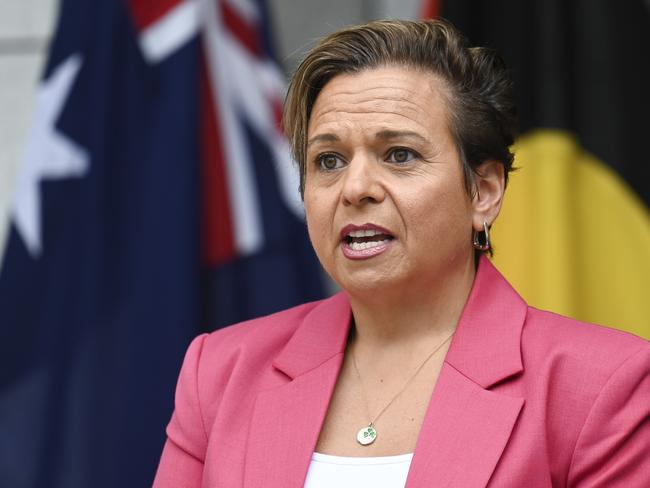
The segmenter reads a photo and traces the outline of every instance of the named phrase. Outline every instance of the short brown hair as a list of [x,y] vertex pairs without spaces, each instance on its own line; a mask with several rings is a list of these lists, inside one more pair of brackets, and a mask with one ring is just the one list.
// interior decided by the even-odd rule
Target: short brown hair
[[447,21],[439,20],[407,21],[401,20],[375,21],[341,30],[322,39],[308,54],[300,64],[291,79],[284,107],[283,124],[289,138],[293,154],[300,171],[300,193],[304,193],[306,166],[307,129],[312,109],[317,97],[325,85],[336,75],[357,72],[382,66],[401,65],[430,72],[443,80],[449,91],[449,127],[458,149],[465,175],[465,183],[469,193],[473,192],[473,177],[479,165],[489,159],[503,163],[506,181],[511,170],[514,157],[510,149],[515,137],[516,117],[511,81],[504,63],[496,52],[487,48],[470,46],[466,38]]

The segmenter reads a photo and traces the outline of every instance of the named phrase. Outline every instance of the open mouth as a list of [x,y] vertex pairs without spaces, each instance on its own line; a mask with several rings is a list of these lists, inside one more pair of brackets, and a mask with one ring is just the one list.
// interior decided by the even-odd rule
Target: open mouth
[[386,244],[395,238],[391,235],[375,229],[359,229],[350,231],[343,237],[343,241],[351,250],[359,251],[374,248]]

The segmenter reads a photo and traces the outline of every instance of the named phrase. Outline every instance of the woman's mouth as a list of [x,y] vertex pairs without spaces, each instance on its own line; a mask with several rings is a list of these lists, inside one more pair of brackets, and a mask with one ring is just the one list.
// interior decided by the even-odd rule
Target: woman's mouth
[[361,226],[346,226],[342,232],[342,250],[344,255],[351,259],[364,259],[373,257],[385,251],[390,245],[394,238],[387,230],[371,224],[365,224]]

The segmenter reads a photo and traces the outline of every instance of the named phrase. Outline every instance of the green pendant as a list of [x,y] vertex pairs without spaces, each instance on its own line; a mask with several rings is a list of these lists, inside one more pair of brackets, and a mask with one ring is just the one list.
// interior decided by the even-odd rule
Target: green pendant
[[377,433],[372,423],[365,427],[359,430],[357,434],[357,441],[362,445],[369,445],[373,443],[377,437]]

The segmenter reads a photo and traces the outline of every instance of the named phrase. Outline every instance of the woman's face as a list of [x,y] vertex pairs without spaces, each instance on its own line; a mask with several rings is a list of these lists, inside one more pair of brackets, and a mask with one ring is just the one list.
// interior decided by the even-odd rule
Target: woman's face
[[426,287],[450,276],[457,269],[462,269],[473,256],[472,240],[473,220],[476,212],[464,185],[463,172],[458,152],[447,125],[447,107],[443,84],[435,75],[403,67],[382,67],[357,73],[338,75],[328,82],[317,98],[309,120],[305,191],[304,198],[309,234],[316,252],[326,271],[345,289],[351,292],[373,292],[394,289],[403,291],[417,287]]

